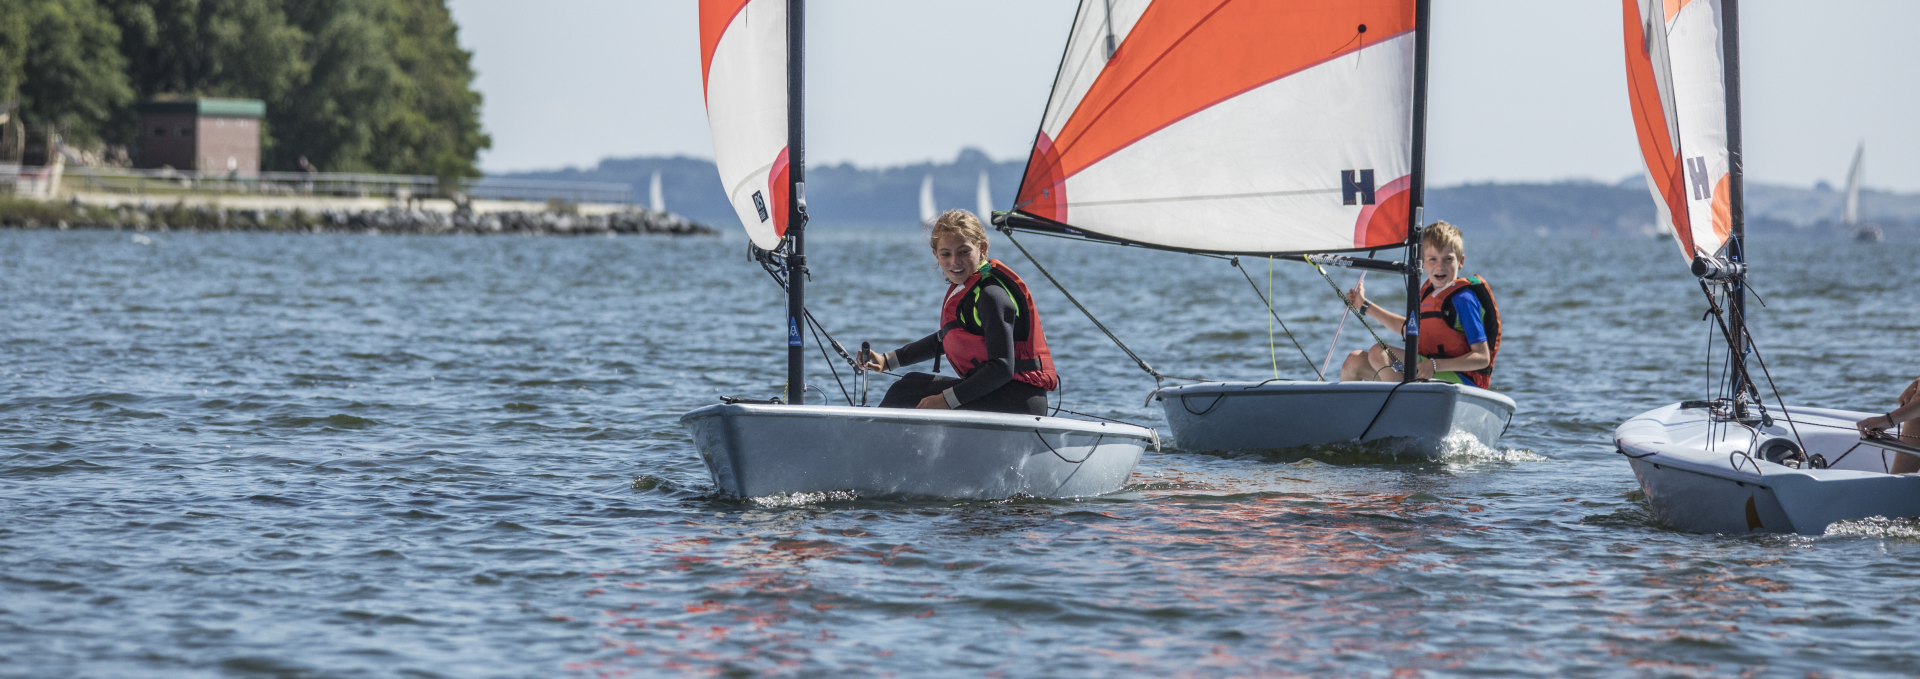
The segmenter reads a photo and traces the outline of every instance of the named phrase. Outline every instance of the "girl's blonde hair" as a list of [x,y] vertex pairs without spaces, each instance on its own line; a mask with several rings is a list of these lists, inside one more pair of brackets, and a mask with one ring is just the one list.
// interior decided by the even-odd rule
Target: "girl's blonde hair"
[[1463,235],[1458,228],[1445,221],[1437,221],[1425,229],[1422,238],[1423,247],[1436,249],[1442,247],[1449,248],[1459,259],[1464,260],[1465,256]]
[[949,235],[959,235],[984,249],[987,243],[987,236],[984,227],[975,215],[965,209],[951,209],[939,216],[931,226],[930,235],[930,248],[938,250],[940,238]]

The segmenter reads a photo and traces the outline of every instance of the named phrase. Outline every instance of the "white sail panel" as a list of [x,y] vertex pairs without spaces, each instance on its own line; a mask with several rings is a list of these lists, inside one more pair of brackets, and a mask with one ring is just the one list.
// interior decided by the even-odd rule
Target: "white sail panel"
[[1719,0],[1623,0],[1629,96],[1661,228],[1672,230],[1685,258],[1719,253],[1731,233],[1728,138],[1721,5]]
[[982,169],[979,175],[976,192],[977,216],[984,220],[988,219],[993,211],[993,203],[989,188],[989,179],[987,170]]
[[1864,149],[1864,142],[1861,142],[1851,163],[1846,186],[1846,195],[1843,218],[1846,226],[1850,228],[1857,226],[1858,218],[1859,189],[1862,176]]
[[785,181],[788,139],[787,73],[788,55],[786,6],[784,0],[700,0],[700,17],[705,96],[717,167],[726,193],[754,245],[768,249],[776,247],[785,233],[789,192]]
[[[1113,1],[1110,21],[1105,0],[1084,1],[1015,204],[1023,212],[1094,233],[1133,242],[1213,252],[1306,252],[1394,246],[1404,241],[1409,200],[1414,6],[1413,0],[1302,0],[1263,2],[1224,0]],[[1119,47],[1110,60],[1104,51],[1110,22]]]
[[919,191],[919,210],[921,222],[926,225],[932,225],[939,215],[933,195],[933,181],[931,175],[927,174],[923,178],[923,182]]

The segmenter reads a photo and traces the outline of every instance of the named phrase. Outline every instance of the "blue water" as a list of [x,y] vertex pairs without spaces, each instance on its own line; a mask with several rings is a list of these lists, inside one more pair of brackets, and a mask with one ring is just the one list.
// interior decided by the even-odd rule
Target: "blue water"
[[[895,502],[817,498],[719,501],[677,417],[724,394],[774,396],[783,381],[781,297],[736,238],[549,238],[0,231],[0,677],[495,677],[721,675],[1103,676],[1910,676],[1920,671],[1914,576],[1920,568],[1920,523],[1854,521],[1823,537],[1692,535],[1655,526],[1609,433],[1626,417],[1709,390],[1703,301],[1670,242],[1476,238],[1469,225],[1468,270],[1491,279],[1508,324],[1495,385],[1522,405],[1501,446],[1426,465],[1296,454],[1225,457],[1168,450],[1147,455],[1126,493],[1081,501]],[[1755,242],[1755,333],[1787,402],[1882,412],[1915,372],[1914,245]],[[1284,335],[1270,351],[1266,314],[1240,274],[1223,261],[1030,237],[1025,244],[1142,356],[1167,372],[1233,380],[1311,374]],[[933,330],[942,286],[917,236],[823,234],[812,242],[814,310],[842,342],[892,346]],[[1165,421],[1142,401],[1152,385],[1008,245],[992,249],[1033,283],[1073,409],[1162,427]],[[1276,309],[1318,362],[1339,319],[1333,293],[1311,268],[1283,261],[1273,268]],[[825,362],[814,359],[814,380],[839,399]],[[1349,322],[1340,351],[1371,341]],[[1390,283],[1374,276],[1374,299],[1391,303]],[[1264,287],[1266,262],[1243,261]]]

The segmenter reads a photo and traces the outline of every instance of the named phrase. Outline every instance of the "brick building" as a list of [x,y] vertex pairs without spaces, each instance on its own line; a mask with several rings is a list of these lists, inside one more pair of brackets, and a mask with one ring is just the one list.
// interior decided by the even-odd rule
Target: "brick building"
[[260,120],[264,115],[265,105],[261,100],[200,98],[192,100],[147,102],[138,106],[142,129],[138,166],[142,168],[170,167],[180,170],[194,170],[211,174],[234,173],[242,175],[256,175],[260,169]]

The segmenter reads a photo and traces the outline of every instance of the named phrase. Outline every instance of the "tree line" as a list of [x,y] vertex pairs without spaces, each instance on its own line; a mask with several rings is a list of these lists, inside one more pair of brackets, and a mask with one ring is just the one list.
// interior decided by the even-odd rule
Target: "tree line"
[[137,103],[178,96],[249,98],[266,102],[261,152],[264,169],[298,171],[301,157],[322,171],[420,174],[444,177],[478,176],[477,153],[492,143],[479,124],[480,94],[472,89],[471,53],[458,47],[456,26],[443,0],[0,0],[0,103],[15,101],[22,121],[32,125],[58,124],[68,140],[136,146],[139,133]]

